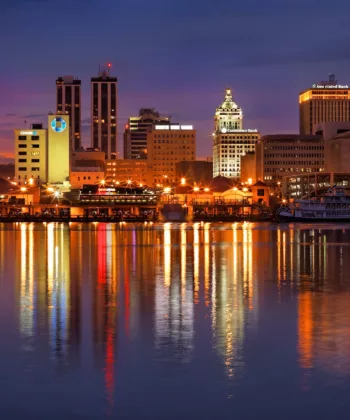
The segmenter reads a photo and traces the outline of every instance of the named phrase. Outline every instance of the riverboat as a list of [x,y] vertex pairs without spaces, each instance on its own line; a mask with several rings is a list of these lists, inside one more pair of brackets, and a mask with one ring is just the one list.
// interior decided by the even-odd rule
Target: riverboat
[[294,202],[287,205],[283,204],[276,212],[276,219],[281,222],[285,221],[308,222],[350,222],[350,196],[346,195],[344,189],[337,186],[335,186],[328,189],[324,195],[302,198],[304,199],[296,199]]

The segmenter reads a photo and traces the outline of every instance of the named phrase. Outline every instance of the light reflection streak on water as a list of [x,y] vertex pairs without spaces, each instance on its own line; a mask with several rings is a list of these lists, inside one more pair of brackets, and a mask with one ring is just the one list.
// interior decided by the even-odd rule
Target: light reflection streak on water
[[187,243],[187,239],[186,224],[182,224],[181,227],[181,292],[182,298],[185,298],[186,292],[186,273]]
[[193,225],[193,253],[194,257],[193,259],[194,281],[194,303],[197,304],[199,303],[199,268],[200,264],[199,259],[199,246],[200,242],[199,229],[200,225],[201,224],[197,223]]
[[167,222],[164,226],[164,284],[168,287],[170,287],[171,281],[171,224]]
[[[20,331],[23,336],[28,338],[33,336],[34,331],[34,289],[33,256],[33,250],[34,246],[33,237],[33,231],[32,226],[29,230],[27,223],[21,223],[20,227],[21,231],[21,258],[20,281],[21,286],[20,289]],[[27,241],[27,237],[29,237],[29,241]]]
[[204,287],[205,293],[204,297],[205,305],[206,306],[208,307],[210,303],[210,224],[208,223],[209,224],[205,224],[204,231]]

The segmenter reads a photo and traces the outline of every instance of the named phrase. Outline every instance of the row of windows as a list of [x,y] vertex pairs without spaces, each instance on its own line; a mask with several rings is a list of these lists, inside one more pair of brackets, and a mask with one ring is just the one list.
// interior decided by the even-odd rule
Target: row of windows
[[[91,177],[89,176],[85,176],[81,177],[79,176],[77,177],[78,181],[81,181],[81,178],[83,178],[83,180],[91,180]],[[96,176],[95,179],[98,180],[99,180],[99,176]]]
[[[21,151],[17,153],[19,154],[17,155],[23,156],[27,156],[27,152]],[[31,155],[34,156],[39,156],[40,154],[41,153],[37,151],[35,152],[31,152]]]
[[[26,141],[27,140],[27,136],[23,135],[19,135],[18,138],[18,140],[22,141]],[[31,140],[35,141],[40,140],[40,137],[36,135],[32,135],[34,136],[31,136]]]
[[220,139],[223,139],[228,140],[226,139],[233,140],[239,140],[237,139],[245,140],[249,140],[254,139],[252,140],[256,140],[260,137],[256,136],[252,135],[253,136],[220,136]]
[[[33,148],[38,148],[41,146],[38,144],[31,144],[30,147]],[[24,149],[22,148],[27,148],[27,144],[19,144],[18,147]]]
[[320,166],[318,165],[323,165],[323,161],[286,161],[282,160],[284,161],[277,161],[265,162],[265,166],[285,165],[315,165]]
[[295,158],[308,158],[312,157],[317,158],[323,158],[324,156],[324,154],[318,153],[307,153],[303,154],[303,153],[297,155],[286,153],[282,153],[284,154],[266,154],[264,155],[265,159],[270,158]]
[[159,135],[154,135],[154,138],[172,138],[174,137],[179,138],[194,138],[194,134],[188,135],[190,134],[185,134],[181,135],[180,133],[180,135],[173,133],[175,134],[167,135],[163,134]]
[[[21,158],[23,159],[18,159],[18,162],[25,163],[27,163],[27,159]],[[34,163],[38,163],[41,161],[38,159],[31,159],[31,162]]]
[[303,150],[324,150],[324,146],[272,146],[268,147],[265,147],[265,150],[296,150],[294,151]]
[[323,171],[323,168],[304,168],[306,167],[298,168],[293,167],[289,168],[282,167],[278,169],[276,168],[265,168],[265,171],[263,172],[267,173],[271,172],[275,173],[279,172],[279,173],[298,172],[312,172]]
[[[36,171],[40,171],[40,168],[38,167],[33,167],[30,169],[34,172]],[[21,171],[27,171],[27,167],[19,167],[18,170]]]

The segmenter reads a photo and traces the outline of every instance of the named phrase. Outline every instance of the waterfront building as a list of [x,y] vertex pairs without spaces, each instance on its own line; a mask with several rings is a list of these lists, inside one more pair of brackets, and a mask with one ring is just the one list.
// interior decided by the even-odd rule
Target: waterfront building
[[333,74],[331,74],[328,81],[324,81],[316,84],[300,93],[299,98],[299,107],[300,133],[303,135],[308,135],[315,134],[314,128],[318,123],[333,122],[350,122],[350,90],[348,85],[338,84]]
[[119,185],[130,184],[134,186],[153,186],[153,168],[152,164],[149,159],[141,159],[137,160],[133,159],[117,159],[115,160],[106,160],[105,180],[106,184],[112,184]]
[[326,193],[329,188],[335,185],[342,187],[350,193],[350,172],[323,172],[321,173],[301,174],[285,176],[283,179],[282,188],[283,196],[289,198],[301,198],[309,195],[313,193],[317,194]]
[[176,164],[181,161],[194,161],[196,157],[196,130],[190,125],[168,124],[170,125],[155,125],[153,129],[147,134],[147,158],[152,168],[153,178],[154,185],[172,185],[180,181],[176,175]]
[[47,129],[44,129],[42,124],[32,124],[30,129],[26,128],[14,130],[15,156],[15,181],[20,185],[25,185],[31,183],[39,184],[47,181],[48,174],[47,157]]
[[95,149],[99,149],[105,153],[106,159],[116,159],[117,153],[117,78],[110,76],[110,63],[106,69],[100,69],[99,76],[91,78],[91,115],[92,119],[91,132],[91,146]]
[[216,110],[214,119],[215,127],[213,135],[213,177],[221,176],[238,179],[241,174],[241,157],[247,153],[255,150],[255,144],[260,137],[260,134],[257,129],[243,129],[243,113],[241,108],[234,102],[231,89],[226,89],[224,101]]
[[138,117],[130,117],[125,127],[124,138],[124,159],[147,159],[147,133],[152,129],[154,125],[163,125],[161,124],[169,125],[170,121],[170,117],[161,117],[155,109],[151,108],[141,108]]
[[70,168],[70,146],[69,123],[70,125],[69,115],[57,115],[49,114],[48,119],[48,137],[47,156],[48,178],[48,183],[65,183],[69,180]]
[[296,174],[319,172],[324,171],[325,162],[324,161],[324,144],[322,135],[306,135],[282,134],[280,135],[270,135],[264,136],[256,143],[256,178],[269,184],[274,184],[281,181],[284,176]]
[[71,76],[65,76],[56,78],[56,113],[60,115],[69,115],[70,119],[70,128],[71,150],[81,150],[81,81]]

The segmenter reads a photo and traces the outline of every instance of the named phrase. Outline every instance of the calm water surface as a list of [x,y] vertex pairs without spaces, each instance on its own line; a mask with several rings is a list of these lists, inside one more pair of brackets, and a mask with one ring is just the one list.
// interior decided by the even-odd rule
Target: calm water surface
[[347,226],[333,225],[205,224],[126,225],[94,224],[18,224],[0,226],[0,419],[195,419],[348,419],[350,415],[350,232]]

